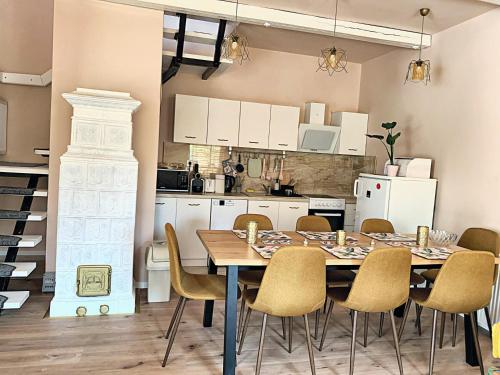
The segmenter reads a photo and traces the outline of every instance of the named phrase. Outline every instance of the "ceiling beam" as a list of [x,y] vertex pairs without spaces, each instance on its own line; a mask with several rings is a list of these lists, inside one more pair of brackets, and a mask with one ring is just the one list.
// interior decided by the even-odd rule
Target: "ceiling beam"
[[[244,4],[240,4],[238,10],[238,22],[259,25],[269,24],[273,27],[323,35],[333,35],[334,21],[329,18],[315,16],[275,9]],[[102,0],[105,1],[161,10],[172,13],[185,13],[189,15],[218,19],[224,19],[235,22],[236,3],[222,0]],[[420,44],[420,33],[380,26],[348,21],[337,20],[337,37],[408,48],[414,48]],[[431,35],[425,34],[423,40],[423,47],[429,47],[433,41]]]

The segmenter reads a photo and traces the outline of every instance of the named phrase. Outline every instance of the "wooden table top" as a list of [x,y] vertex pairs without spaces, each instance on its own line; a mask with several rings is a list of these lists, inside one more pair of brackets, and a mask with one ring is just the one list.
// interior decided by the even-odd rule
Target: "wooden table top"
[[[262,257],[246,243],[246,239],[240,239],[231,230],[198,230],[197,233],[203,245],[216,266],[266,266],[270,260]],[[330,266],[349,266],[358,267],[364,261],[356,259],[341,259],[334,256],[325,251],[326,264]],[[425,268],[429,266],[438,266],[443,264],[445,260],[430,260],[414,255],[412,257],[412,266]],[[372,239],[360,233],[347,233],[347,235],[358,239],[358,246],[369,246]],[[295,232],[283,231],[292,238],[292,245],[303,246],[304,237]],[[386,248],[391,246],[384,242],[376,241],[375,248]],[[453,251],[469,251],[466,249],[454,245],[449,248]],[[309,247],[320,247],[319,241],[313,241],[309,240]],[[495,263],[500,265],[500,258],[496,258]]]

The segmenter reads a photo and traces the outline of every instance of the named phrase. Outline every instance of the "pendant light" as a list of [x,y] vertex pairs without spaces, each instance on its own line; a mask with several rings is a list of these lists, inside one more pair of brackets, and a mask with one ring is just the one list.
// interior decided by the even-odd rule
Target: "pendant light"
[[249,60],[249,55],[247,49],[248,43],[246,37],[243,36],[237,33],[238,11],[239,4],[239,0],[236,0],[236,12],[235,19],[236,25],[234,30],[224,39],[222,55],[224,58],[239,62],[241,65],[245,60]]
[[425,18],[430,12],[430,8],[423,8],[419,10],[422,17],[421,38],[419,50],[419,56],[418,60],[412,60],[409,64],[405,82],[423,83],[427,85],[431,80],[430,72],[431,70],[431,65],[429,60],[422,60],[422,49],[424,30],[424,24]]
[[[333,46],[328,48],[322,49],[320,55],[318,59],[318,66],[317,71],[326,71],[331,76],[336,72],[341,72],[343,71],[347,73],[347,58],[346,53],[343,49],[337,48],[334,43]],[[336,33],[337,22],[338,6],[338,0],[336,1],[334,24],[333,41],[335,41]]]

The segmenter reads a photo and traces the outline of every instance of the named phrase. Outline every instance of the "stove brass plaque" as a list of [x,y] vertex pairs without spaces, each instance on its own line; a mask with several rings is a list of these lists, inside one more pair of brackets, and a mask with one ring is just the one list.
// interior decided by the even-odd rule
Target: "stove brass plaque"
[[77,295],[80,297],[87,297],[106,296],[110,295],[111,289],[111,266],[105,265],[80,265],[77,270]]

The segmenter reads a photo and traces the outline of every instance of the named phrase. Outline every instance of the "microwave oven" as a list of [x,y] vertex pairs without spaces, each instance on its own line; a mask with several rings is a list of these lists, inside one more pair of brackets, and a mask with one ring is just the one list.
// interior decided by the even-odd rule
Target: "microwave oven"
[[158,168],[157,171],[157,177],[156,190],[159,192],[189,192],[189,185],[188,180],[189,172],[186,170],[178,170]]

